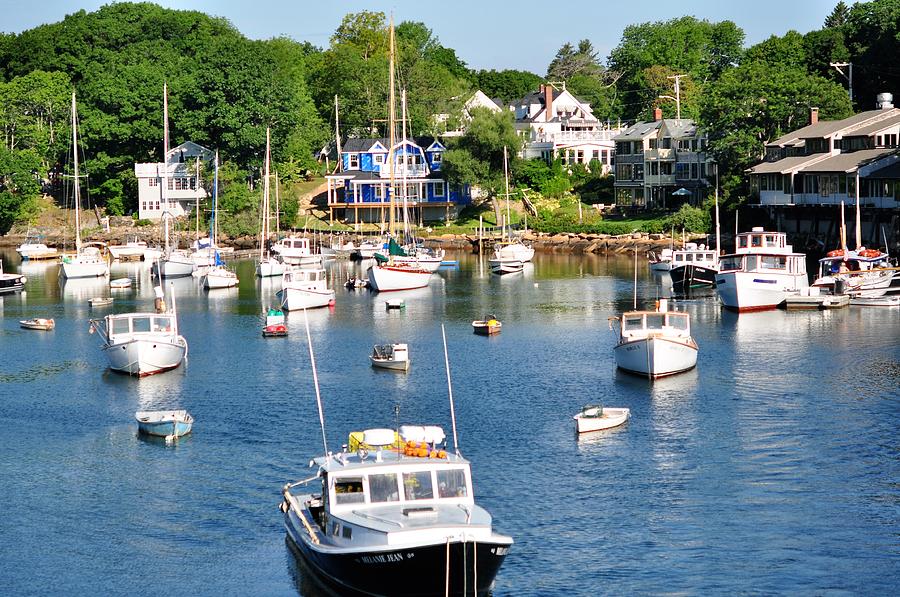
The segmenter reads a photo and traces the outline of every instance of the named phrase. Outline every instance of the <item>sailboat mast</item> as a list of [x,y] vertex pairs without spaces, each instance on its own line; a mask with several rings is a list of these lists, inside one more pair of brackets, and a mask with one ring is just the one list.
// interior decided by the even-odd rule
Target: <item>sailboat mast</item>
[[510,221],[509,187],[507,146],[504,146],[504,172],[505,182],[506,204],[506,220],[504,223],[504,229],[507,234],[507,240],[511,239],[511,230],[509,229]]
[[199,247],[199,226],[200,192],[200,159],[198,155],[196,159],[196,164],[195,197],[196,201],[195,212],[196,219],[195,228],[196,239]]
[[169,220],[170,216],[169,210],[167,193],[168,179],[168,169],[167,160],[169,140],[168,119],[167,84],[168,83],[164,82],[164,132],[162,162],[163,169],[162,186],[162,200],[164,227],[165,254],[167,259],[170,255]]
[[457,433],[454,404],[452,390],[452,386],[445,330],[443,324],[441,324],[445,361],[445,365],[448,383],[448,389],[451,417],[454,445],[454,451],[458,457],[460,454]]
[[401,90],[401,105],[402,137],[401,142],[403,145],[403,150],[402,157],[403,161],[402,180],[402,210],[404,238],[404,243],[411,235],[409,224],[408,203],[408,182],[407,178],[408,172],[408,158],[407,149],[405,144],[406,138],[406,89]]
[[73,89],[71,106],[72,114],[73,161],[74,167],[74,192],[75,214],[75,242],[76,252],[80,252],[81,247],[80,226],[80,201],[79,178],[79,168],[77,138],[77,118],[75,93]]
[[862,248],[861,226],[861,222],[860,205],[858,192],[857,191],[856,202],[855,225],[856,246],[856,250],[858,251]]
[[265,258],[265,248],[269,233],[268,229],[269,225],[269,205],[270,183],[270,130],[267,126],[266,137],[266,150],[264,172],[263,218],[262,223],[262,231],[260,241],[260,262]]
[[211,243],[213,247],[217,247],[217,240],[218,222],[217,213],[218,205],[217,207],[218,187],[218,174],[219,164],[218,151],[216,151],[214,165],[215,170],[214,173],[213,196],[213,223],[211,233],[212,238]]
[[395,58],[394,37],[394,29],[393,16],[391,16],[389,30],[389,141],[390,149],[388,158],[390,163],[389,167],[390,179],[389,202],[389,231],[391,236],[394,237],[395,229],[394,198],[395,160],[395,121],[396,117],[395,108],[395,83],[394,62]]
[[278,239],[278,235],[280,230],[280,217],[279,194],[279,180],[278,173],[276,170],[275,175],[275,190],[276,212],[275,218],[276,220],[276,240]]

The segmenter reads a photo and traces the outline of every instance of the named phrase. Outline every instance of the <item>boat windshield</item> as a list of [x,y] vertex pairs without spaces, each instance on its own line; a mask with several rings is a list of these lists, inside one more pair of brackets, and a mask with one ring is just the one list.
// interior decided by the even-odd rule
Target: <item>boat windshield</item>
[[643,329],[643,317],[640,315],[627,315],[623,317],[623,325],[622,330],[623,332],[634,331],[638,331]]
[[765,256],[761,256],[760,263],[760,269],[778,269],[782,270],[786,269],[787,261],[787,256],[771,256],[767,255]]
[[362,477],[344,477],[336,479],[334,487],[335,500],[337,504],[342,504],[363,503],[365,500]]
[[720,271],[740,270],[742,262],[742,256],[733,256],[722,259],[720,266]]
[[396,473],[386,473],[384,474],[374,474],[368,476],[371,502],[376,503],[399,501],[398,482]]
[[403,482],[405,499],[412,500],[433,499],[434,495],[431,475],[430,471],[416,471],[412,472],[407,472],[403,473]]
[[684,331],[689,330],[689,316],[685,313],[667,313],[667,325],[677,330]]
[[441,470],[437,471],[437,476],[439,497],[443,498],[450,497],[467,497],[467,488],[465,474],[462,469],[451,469],[449,470]]
[[145,332],[151,332],[151,317],[133,317],[132,320],[132,328],[134,333]]
[[129,324],[129,320],[126,318],[117,318],[112,320],[112,328],[111,333],[115,335],[120,334],[126,334],[130,332]]
[[646,316],[646,325],[648,329],[660,329],[664,326],[665,318],[665,314],[661,313],[657,314],[656,313],[650,314],[648,313]]

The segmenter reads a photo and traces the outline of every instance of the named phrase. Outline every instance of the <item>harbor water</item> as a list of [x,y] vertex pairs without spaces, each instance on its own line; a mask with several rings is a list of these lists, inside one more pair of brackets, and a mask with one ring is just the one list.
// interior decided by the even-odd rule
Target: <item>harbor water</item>
[[[696,370],[653,383],[615,371],[608,318],[631,308],[634,294],[632,258],[539,255],[523,274],[492,276],[484,258],[459,252],[459,269],[441,270],[426,289],[386,294],[344,290],[346,276],[365,274],[360,264],[339,261],[327,266],[337,293],[336,306],[307,313],[322,394],[328,449],[338,451],[350,431],[408,423],[442,425],[451,436],[441,325],[446,328],[461,453],[472,461],[476,500],[493,515],[495,528],[516,540],[494,586],[494,596],[630,594],[892,594],[900,582],[900,308],[851,308],[829,311],[734,314],[722,311],[713,294],[672,301],[671,307],[689,312],[700,351]],[[256,280],[252,261],[236,261],[240,288],[205,292],[194,278],[173,280],[180,327],[191,348],[184,367],[142,380],[109,372],[97,335],[88,334],[90,317],[153,308],[150,268],[140,263],[112,264],[112,278],[132,277],[131,290],[110,291],[107,280],[59,280],[57,264],[21,263],[13,251],[4,250],[4,271],[27,274],[26,293],[0,296],[0,477],[4,485],[0,498],[0,584],[7,595],[85,594],[325,595],[289,550],[278,505],[283,484],[310,476],[309,460],[323,451],[302,311],[288,314],[288,338],[262,338],[262,311],[275,303],[279,280]],[[170,444],[137,436],[136,410],[187,409],[195,418],[193,434]],[[631,418],[623,427],[576,437],[572,416],[588,403],[631,408]],[[372,369],[368,357],[375,343],[408,342],[411,365],[408,373]],[[637,288],[639,306],[671,293],[640,261]],[[503,321],[503,333],[492,337],[475,336],[470,323],[488,313]],[[57,327],[48,333],[20,329],[18,321],[52,316]],[[89,297],[115,296],[112,306],[90,309]],[[404,298],[405,309],[386,310],[387,298]]]

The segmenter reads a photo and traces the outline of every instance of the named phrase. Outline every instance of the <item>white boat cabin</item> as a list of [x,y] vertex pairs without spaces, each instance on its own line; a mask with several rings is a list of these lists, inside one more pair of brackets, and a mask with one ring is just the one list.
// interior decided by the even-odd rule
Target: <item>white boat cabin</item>
[[[671,252],[671,264],[673,268],[689,265],[697,265],[705,267],[715,268],[718,263],[718,257],[716,251],[709,250],[703,245],[698,246],[694,243],[687,243],[684,248]],[[662,256],[665,257],[665,249]]]
[[786,243],[786,233],[764,231],[762,227],[755,227],[751,232],[743,233],[737,235],[736,246],[735,253],[765,253],[788,254],[793,253],[793,247]]
[[272,247],[276,252],[285,251],[289,251],[293,254],[310,254],[310,243],[309,239],[305,238],[290,237],[281,240]]
[[112,315],[106,317],[108,333],[111,339],[120,336],[131,336],[137,334],[160,334],[171,335],[175,329],[175,321],[173,316],[168,314],[132,313]]
[[622,315],[620,329],[620,342],[626,342],[645,338],[652,335],[664,335],[668,337],[690,337],[690,322],[689,313],[683,312],[662,310],[666,307],[662,305],[660,311],[639,311],[627,312]]
[[282,281],[283,285],[298,283],[303,283],[326,282],[326,270],[322,269],[288,269],[282,275]]
[[739,234],[736,241],[736,248],[735,253],[721,257],[720,262],[719,272],[741,271],[748,273],[806,275],[805,255],[798,253],[794,253],[792,245],[786,243],[786,233],[766,232],[761,228],[754,228],[752,232]]

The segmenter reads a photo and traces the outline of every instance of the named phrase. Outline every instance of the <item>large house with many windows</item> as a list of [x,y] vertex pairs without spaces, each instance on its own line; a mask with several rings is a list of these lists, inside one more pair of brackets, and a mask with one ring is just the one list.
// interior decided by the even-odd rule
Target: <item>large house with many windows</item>
[[[440,173],[445,146],[432,136],[397,141],[392,152],[388,139],[349,139],[340,151],[341,171],[327,176],[327,202],[331,221],[336,217],[350,223],[373,222],[387,222],[390,218],[388,211],[392,204],[399,210],[405,205],[411,223],[421,223],[429,221],[447,221],[456,216],[458,208],[472,202],[469,187],[455,187],[446,182]],[[393,155],[393,170],[389,162]],[[393,176],[393,194],[390,188]]]
[[707,149],[707,136],[691,119],[663,119],[661,109],[656,108],[654,121],[636,123],[614,138],[616,148],[615,159],[615,197],[617,206],[630,209],[670,208],[686,202],[696,205],[707,197],[716,164]]
[[875,110],[869,110],[838,121],[818,121],[818,108],[811,108],[810,125],[785,135],[767,144],[765,160],[749,170],[751,189],[761,205],[823,205],[844,203],[855,204],[857,198],[863,207],[900,208],[900,109],[894,108],[889,97],[884,97]]
[[589,104],[578,99],[566,89],[565,83],[560,83],[558,88],[551,83],[541,84],[539,90],[524,97],[509,107],[515,113],[515,128],[526,141],[522,154],[525,159],[542,158],[549,162],[558,158],[565,164],[588,164],[593,160],[597,160],[605,172],[611,172],[614,159],[615,147],[612,139],[623,130],[600,121],[595,117]]
[[208,196],[200,176],[200,164],[211,161],[215,155],[212,151],[189,141],[169,150],[164,163],[135,163],[135,173],[138,183],[138,215],[139,219],[160,220],[166,211],[173,217],[181,216],[191,211],[198,200],[202,200]]

